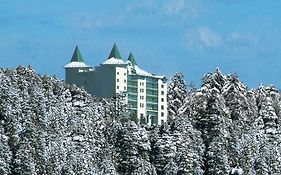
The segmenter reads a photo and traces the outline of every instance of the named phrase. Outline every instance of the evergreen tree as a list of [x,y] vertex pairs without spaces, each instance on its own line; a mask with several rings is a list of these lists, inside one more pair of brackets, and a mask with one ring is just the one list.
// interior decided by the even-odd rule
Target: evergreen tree
[[5,134],[4,129],[4,125],[3,127],[4,121],[2,120],[0,120],[0,174],[6,175],[11,174],[11,166],[10,168],[11,162],[12,154],[10,150],[10,148],[8,142],[8,138]]
[[173,171],[177,170],[179,168],[175,167],[176,147],[175,142],[173,142],[173,137],[170,135],[166,133],[165,133],[163,134],[157,138],[156,142],[153,146],[152,148],[153,152],[153,163],[157,172],[157,174],[166,174],[171,171],[166,167],[170,167],[173,168]]
[[176,117],[185,112],[186,108],[185,104],[187,96],[187,92],[186,85],[183,79],[184,77],[182,73],[176,73],[171,79],[171,81],[169,85],[167,94],[168,106],[168,122],[170,122],[174,120],[175,118]]
[[140,128],[133,122],[129,122],[124,124],[122,128],[120,139],[118,147],[119,147],[119,160],[120,162],[118,168],[118,172],[121,174],[154,174],[154,169],[152,165],[150,164],[149,159],[150,144],[147,133],[144,129]]

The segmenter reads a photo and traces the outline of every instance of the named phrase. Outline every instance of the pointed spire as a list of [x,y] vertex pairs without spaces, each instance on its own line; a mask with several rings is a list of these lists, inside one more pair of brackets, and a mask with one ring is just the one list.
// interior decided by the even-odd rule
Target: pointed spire
[[79,49],[77,45],[75,49],[75,50],[71,59],[71,62],[84,62],[84,61],[81,54]]
[[134,57],[132,53],[130,52],[128,59],[134,67],[135,64],[136,66],[137,64]]
[[109,59],[113,57],[118,59],[122,59],[122,58],[119,51],[117,46],[115,42],[108,58]]

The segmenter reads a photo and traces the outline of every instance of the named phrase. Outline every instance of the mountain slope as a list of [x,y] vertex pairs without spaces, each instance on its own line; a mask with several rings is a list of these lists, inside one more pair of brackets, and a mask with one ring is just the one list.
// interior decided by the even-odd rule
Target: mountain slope
[[19,67],[15,70],[0,70],[0,98],[1,144],[2,149],[1,158],[5,161],[0,161],[1,167],[0,174],[85,174],[99,170],[103,159],[102,155],[104,150],[105,140],[102,131],[105,125],[101,114],[102,108],[100,103],[95,99],[91,97],[84,91],[74,86],[69,86],[53,77],[41,76],[37,75],[31,68]]
[[75,86],[68,85],[54,77],[40,76],[33,69],[20,66],[16,69],[0,69],[0,174],[25,175],[47,174],[58,175],[111,174],[115,175],[144,174],[172,175],[191,174],[201,175],[228,174],[256,174],[260,175],[269,174],[281,174],[281,148],[280,144],[281,122],[281,95],[274,86],[261,86],[256,90],[250,90],[240,81],[236,75],[224,75],[218,70],[203,77],[203,84],[200,89],[187,91],[181,74],[177,74],[172,80],[169,93],[169,106],[172,115],[168,123],[158,126],[149,127],[137,124],[130,120],[130,115],[121,103],[116,106],[116,100],[121,101],[122,97],[111,99],[98,99],[89,95],[83,90]]

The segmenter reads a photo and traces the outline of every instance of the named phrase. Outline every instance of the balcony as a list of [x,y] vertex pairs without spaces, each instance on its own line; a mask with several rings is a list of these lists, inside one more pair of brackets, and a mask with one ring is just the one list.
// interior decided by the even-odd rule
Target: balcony
[[137,101],[137,95],[134,95],[128,94],[128,100],[131,101]]
[[128,81],[127,85],[129,86],[136,87],[137,87],[137,82]]
[[158,105],[158,101],[148,101],[147,99],[146,103],[156,105]]
[[137,88],[136,87],[132,87],[128,86],[128,91],[127,89],[128,94],[132,94],[130,93],[134,94],[137,94],[138,92]]
[[146,85],[146,89],[157,90],[158,90],[158,86],[152,85]]
[[157,111],[158,113],[158,106],[157,105],[149,104],[147,103],[146,109],[149,111]]
[[146,96],[158,97],[158,91],[156,90],[147,90],[146,94],[148,95]]

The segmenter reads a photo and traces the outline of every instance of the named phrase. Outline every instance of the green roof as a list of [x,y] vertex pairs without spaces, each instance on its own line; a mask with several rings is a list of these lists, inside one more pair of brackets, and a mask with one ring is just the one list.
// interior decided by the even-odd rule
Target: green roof
[[71,62],[84,62],[84,61],[81,54],[79,49],[77,45],[75,49],[75,50],[71,59]]
[[130,52],[128,59],[131,63],[133,65],[137,65],[137,64],[134,57],[132,53]]
[[122,59],[122,58],[115,42],[108,58],[109,59],[113,57],[118,59]]

